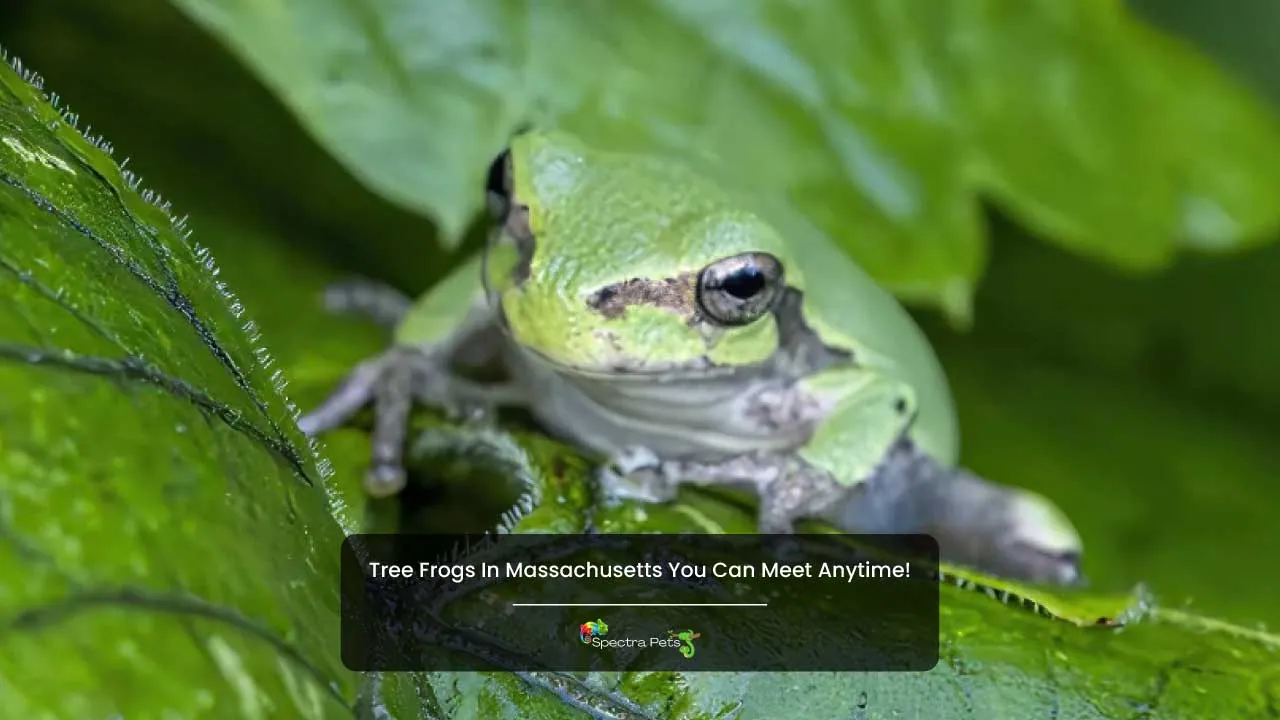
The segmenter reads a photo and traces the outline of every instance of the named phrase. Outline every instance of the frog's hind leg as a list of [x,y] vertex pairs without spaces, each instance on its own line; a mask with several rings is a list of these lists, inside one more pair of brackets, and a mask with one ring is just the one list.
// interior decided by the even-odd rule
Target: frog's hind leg
[[848,489],[817,514],[844,531],[854,533],[928,533],[937,538],[943,558],[1015,579],[1066,584],[1079,581],[1079,538],[1059,511],[1049,501],[1027,492],[994,484],[963,470],[940,465],[910,441],[910,429],[915,417],[916,399],[910,389],[897,380],[853,367],[822,373],[804,381],[806,390],[834,402],[825,421],[798,455],[816,469],[823,469]]
[[1013,579],[1060,584],[1075,584],[1082,581],[1079,565],[1081,544],[1075,530],[1058,509],[1043,497],[1020,489],[998,485],[965,470],[940,465],[905,438],[895,445],[873,476],[824,513],[824,518],[848,532],[910,533],[925,532],[938,539],[943,559]]

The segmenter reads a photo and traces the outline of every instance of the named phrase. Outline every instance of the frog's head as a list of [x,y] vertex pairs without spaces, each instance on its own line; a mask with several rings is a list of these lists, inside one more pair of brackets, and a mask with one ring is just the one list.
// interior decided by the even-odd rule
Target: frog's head
[[501,227],[486,253],[485,281],[490,302],[499,303],[507,331],[521,345],[565,370],[637,374],[710,371],[754,365],[771,357],[780,339],[775,312],[799,277],[789,265],[784,241],[768,224],[734,203],[716,186],[679,163],[642,156],[595,151],[564,134],[528,132],[517,136],[491,167],[488,180],[489,205]]

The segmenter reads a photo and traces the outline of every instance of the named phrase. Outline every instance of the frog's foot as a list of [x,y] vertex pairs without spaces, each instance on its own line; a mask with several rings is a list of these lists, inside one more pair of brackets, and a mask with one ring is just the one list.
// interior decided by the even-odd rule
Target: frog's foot
[[1081,541],[1074,528],[1061,511],[1046,498],[1024,490],[1001,487],[1007,504],[1004,540],[996,554],[997,560],[1003,559],[1008,574],[1019,573],[1034,580],[1066,585],[1083,584],[1084,578],[1080,569]]
[[[785,455],[766,453],[745,454],[714,461],[686,460],[663,461],[645,448],[631,448],[617,454],[610,464],[601,469],[599,476],[606,497],[635,499],[651,502],[666,502],[674,499],[681,484],[732,488],[754,492],[760,500],[757,529],[760,534],[788,535],[793,533],[795,520],[817,514],[819,510],[832,504],[846,489],[835,483],[825,474],[800,465]],[[788,552],[786,543],[778,541],[777,546]]]
[[412,301],[407,295],[388,285],[374,281],[362,279],[351,279],[329,285],[324,289],[323,300],[326,308],[330,313],[361,315],[386,328],[395,328],[411,308]]
[[[793,535],[797,519],[813,516],[847,492],[828,475],[809,467],[784,454],[761,452],[730,457],[719,461],[675,461],[663,463],[662,471],[676,483],[731,488],[753,492],[759,499],[757,530],[759,534],[780,535]],[[800,555],[798,546],[778,539],[775,544],[781,554],[788,556]]]
[[943,559],[1012,579],[1066,585],[1083,583],[1080,567],[1081,543],[1078,534],[1060,511],[1046,499],[1026,491],[997,485],[964,470],[941,466],[905,440],[892,450],[874,476],[822,513],[824,517],[846,532],[906,533],[926,532],[938,539]]
[[636,500],[652,503],[663,503],[674,499],[677,492],[677,484],[667,471],[667,464],[648,448],[633,446],[618,451],[596,471],[600,493],[606,503],[615,503],[621,500]]
[[815,516],[847,493],[847,489],[834,481],[828,474],[804,465],[790,464],[785,467],[771,468],[761,466],[756,477],[760,504],[758,523],[759,532],[763,534],[793,534],[795,520]]
[[365,479],[365,491],[376,498],[397,494],[406,484],[403,456],[412,405],[416,402],[443,410],[452,417],[480,420],[490,417],[492,408],[501,403],[514,401],[518,394],[512,385],[483,386],[452,375],[438,353],[414,347],[394,347],[378,356],[360,363],[319,406],[298,419],[300,430],[311,436],[339,427],[366,405],[372,403],[374,411],[371,464]]

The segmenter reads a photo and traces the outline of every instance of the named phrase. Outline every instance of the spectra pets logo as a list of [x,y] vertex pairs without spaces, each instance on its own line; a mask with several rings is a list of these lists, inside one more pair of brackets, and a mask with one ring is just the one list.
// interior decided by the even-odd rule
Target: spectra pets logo
[[668,635],[679,642],[678,650],[684,658],[689,659],[694,657],[696,650],[693,640],[701,637],[701,633],[697,633],[690,629],[678,630],[668,630]]
[[686,659],[694,658],[696,650],[694,641],[703,635],[690,629],[669,629],[665,637],[639,637],[605,638],[609,631],[608,625],[601,619],[583,623],[578,626],[580,643],[599,649],[646,648],[675,648]]
[[582,643],[587,644],[591,642],[592,638],[605,636],[608,632],[608,625],[601,619],[594,620],[583,623],[579,626],[580,640]]

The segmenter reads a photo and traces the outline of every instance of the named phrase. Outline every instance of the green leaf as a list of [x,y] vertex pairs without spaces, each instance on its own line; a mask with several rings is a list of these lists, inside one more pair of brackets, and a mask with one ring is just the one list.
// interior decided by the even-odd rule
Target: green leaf
[[137,190],[137,179],[118,170],[102,141],[87,140],[6,62],[0,67],[0,389],[0,717],[319,717],[349,715],[356,679],[337,662],[337,526],[331,519],[317,458],[298,431],[271,364],[236,301],[218,281],[212,260],[189,242],[158,196]]
[[[452,720],[491,718],[582,718],[574,709],[551,710],[548,697],[559,693],[578,705],[623,717],[686,720],[732,716],[746,720],[799,717],[891,718],[896,717],[978,717],[1017,720],[1034,717],[1263,718],[1279,692],[1274,674],[1259,673],[1246,663],[1268,663],[1273,657],[1276,645],[1243,640],[1158,617],[1120,631],[1085,631],[1006,608],[977,593],[954,589],[944,593],[944,660],[934,671],[922,674],[738,674],[696,673],[639,677],[596,674],[584,677],[487,675],[481,676],[439,675],[430,681],[438,703],[459,708]],[[529,687],[539,691],[524,701],[511,701],[529,693]],[[1035,637],[1035,647],[1029,649],[1026,637]]]
[[[431,703],[452,720],[495,718],[577,718],[585,708],[609,717],[690,720],[719,717],[736,708],[738,718],[975,716],[997,718],[1062,717],[1239,718],[1263,717],[1280,697],[1280,672],[1275,671],[1280,637],[1185,611],[1156,606],[1144,590],[1127,596],[1053,592],[984,577],[961,568],[943,568],[941,661],[929,673],[483,673],[427,673],[416,679],[374,676],[370,700],[378,703],[380,693],[405,693],[409,682],[430,688]],[[443,497],[466,497],[480,477],[517,479],[527,499],[503,527],[518,532],[582,532],[590,494],[585,490],[590,464],[559,444],[523,430],[511,434],[426,421],[416,450],[418,464],[429,471]],[[745,532],[755,527],[751,504],[697,490],[687,490],[676,503],[656,506],[629,502],[594,518],[601,530],[615,532]],[[504,628],[497,627],[491,651],[499,652]],[[490,601],[477,598],[477,613]]]
[[1271,112],[1187,47],[1134,21],[1118,0],[995,0],[807,3],[802,7],[773,0],[698,2],[651,0],[623,4],[561,0],[534,5],[522,0],[462,0],[391,4],[288,0],[267,5],[229,0],[172,0],[243,59],[352,173],[380,195],[438,218],[448,239],[457,237],[481,203],[482,172],[514,127],[525,121],[559,125],[593,141],[717,160],[730,174],[795,203],[880,280],[904,297],[943,305],[954,317],[963,317],[986,256],[977,194],[991,193],[1028,225],[1073,250],[1135,270],[1162,267],[1180,246],[1217,249],[1249,246],[1276,227],[1279,212],[1272,199],[1280,189],[1280,133]]

